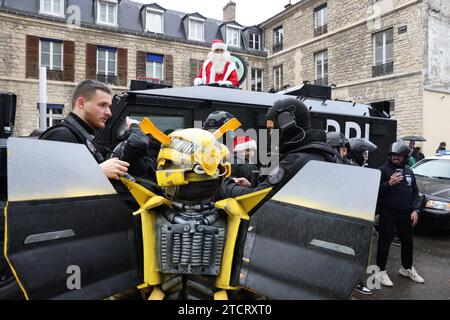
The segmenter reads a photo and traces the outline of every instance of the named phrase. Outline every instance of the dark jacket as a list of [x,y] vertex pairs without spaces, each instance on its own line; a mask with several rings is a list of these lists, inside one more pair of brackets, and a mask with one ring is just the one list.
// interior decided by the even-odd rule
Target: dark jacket
[[63,121],[47,129],[38,139],[56,141],[73,143],[84,144],[86,139],[79,130],[65,120],[68,118],[72,118],[87,131],[90,135],[94,135],[95,131],[91,127],[75,114],[71,112]]
[[[247,159],[243,160],[242,158],[238,158],[236,154],[235,153],[232,160],[231,169],[232,167],[231,177],[242,178],[246,178],[250,183],[252,180],[252,172],[255,171],[259,171],[259,169],[257,165],[250,163]],[[245,163],[241,163],[244,162],[245,160]]]
[[104,162],[104,157],[93,142],[95,133],[95,130],[75,114],[71,112],[63,121],[49,128],[41,135],[39,139],[72,143],[84,144],[94,157],[98,163]]
[[149,148],[150,146],[149,139],[141,130],[138,124],[132,124],[130,127],[130,132],[126,140],[118,144],[114,150],[113,155],[124,161],[131,163],[128,172],[131,176],[143,178],[149,180],[156,181],[155,173],[153,169],[156,168],[156,159],[153,158]]
[[289,151],[284,148],[285,152],[280,157],[279,165],[274,169],[270,175],[266,176],[262,182],[256,188],[246,188],[238,186],[231,178],[225,181],[221,190],[221,198],[227,198],[235,197],[272,187],[272,191],[268,194],[267,198],[271,198],[276,193],[294,177],[308,162],[312,160],[332,162],[336,162],[336,155],[333,150],[326,142],[326,136],[324,131],[311,129],[307,131],[307,137],[296,144],[292,143]]
[[394,214],[411,214],[413,210],[419,211],[420,207],[420,198],[415,176],[412,170],[408,168],[403,168],[403,175],[404,179],[398,185],[390,186],[388,182],[390,178],[396,171],[397,167],[388,161],[386,164],[379,168],[381,172],[380,190],[378,200],[378,209],[381,213],[386,212],[390,212]]

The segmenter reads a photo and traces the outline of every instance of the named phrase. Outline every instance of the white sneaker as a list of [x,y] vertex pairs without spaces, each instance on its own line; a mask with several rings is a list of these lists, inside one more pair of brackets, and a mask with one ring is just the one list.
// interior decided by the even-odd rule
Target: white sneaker
[[393,285],[392,281],[390,280],[389,276],[388,276],[386,271],[381,271],[377,273],[375,277],[376,277],[376,281],[377,280],[383,285],[388,287],[392,287]]
[[424,283],[424,279],[419,275],[418,274],[414,267],[413,267],[410,269],[405,269],[402,267],[399,271],[400,275],[409,278],[414,281],[418,283]]

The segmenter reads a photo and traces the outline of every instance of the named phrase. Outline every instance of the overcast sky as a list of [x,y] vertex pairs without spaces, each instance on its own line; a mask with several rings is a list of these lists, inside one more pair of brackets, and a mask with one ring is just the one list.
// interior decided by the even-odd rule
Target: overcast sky
[[[233,0],[236,4],[236,21],[245,26],[249,26],[258,24],[284,10],[284,7],[290,0]],[[223,20],[223,8],[229,0],[131,0],[133,1],[143,3],[157,3],[165,8],[188,13],[197,12],[208,18],[213,18],[219,20]],[[292,4],[296,3],[300,0],[292,0]]]

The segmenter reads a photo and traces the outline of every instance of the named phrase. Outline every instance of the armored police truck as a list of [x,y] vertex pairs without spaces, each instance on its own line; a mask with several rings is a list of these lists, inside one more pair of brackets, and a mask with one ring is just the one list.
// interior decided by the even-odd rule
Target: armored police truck
[[244,129],[263,129],[266,125],[265,114],[275,101],[296,95],[310,109],[313,128],[341,132],[349,138],[364,138],[377,145],[378,149],[369,154],[369,167],[376,168],[384,163],[390,144],[396,141],[397,123],[381,110],[375,109],[368,105],[345,101],[331,100],[331,88],[327,87],[304,84],[299,89],[287,91],[285,95],[248,91],[210,86],[170,88],[138,91],[130,91],[120,96],[116,96],[113,103],[112,116],[105,129],[97,137],[96,142],[101,145],[113,148],[124,129],[126,116],[139,120],[148,116],[161,130],[186,128],[193,127],[195,121],[202,123],[213,110],[222,110],[230,112],[241,122]]

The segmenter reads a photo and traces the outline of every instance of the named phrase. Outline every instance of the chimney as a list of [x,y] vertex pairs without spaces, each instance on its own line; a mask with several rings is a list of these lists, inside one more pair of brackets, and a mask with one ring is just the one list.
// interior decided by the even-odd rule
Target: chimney
[[225,22],[234,21],[236,18],[236,3],[235,3],[231,0],[230,1],[230,2],[226,4],[224,8],[223,9],[223,21]]
[[291,0],[289,0],[289,3],[283,7],[286,8],[284,9],[288,9],[291,5],[292,6]]

